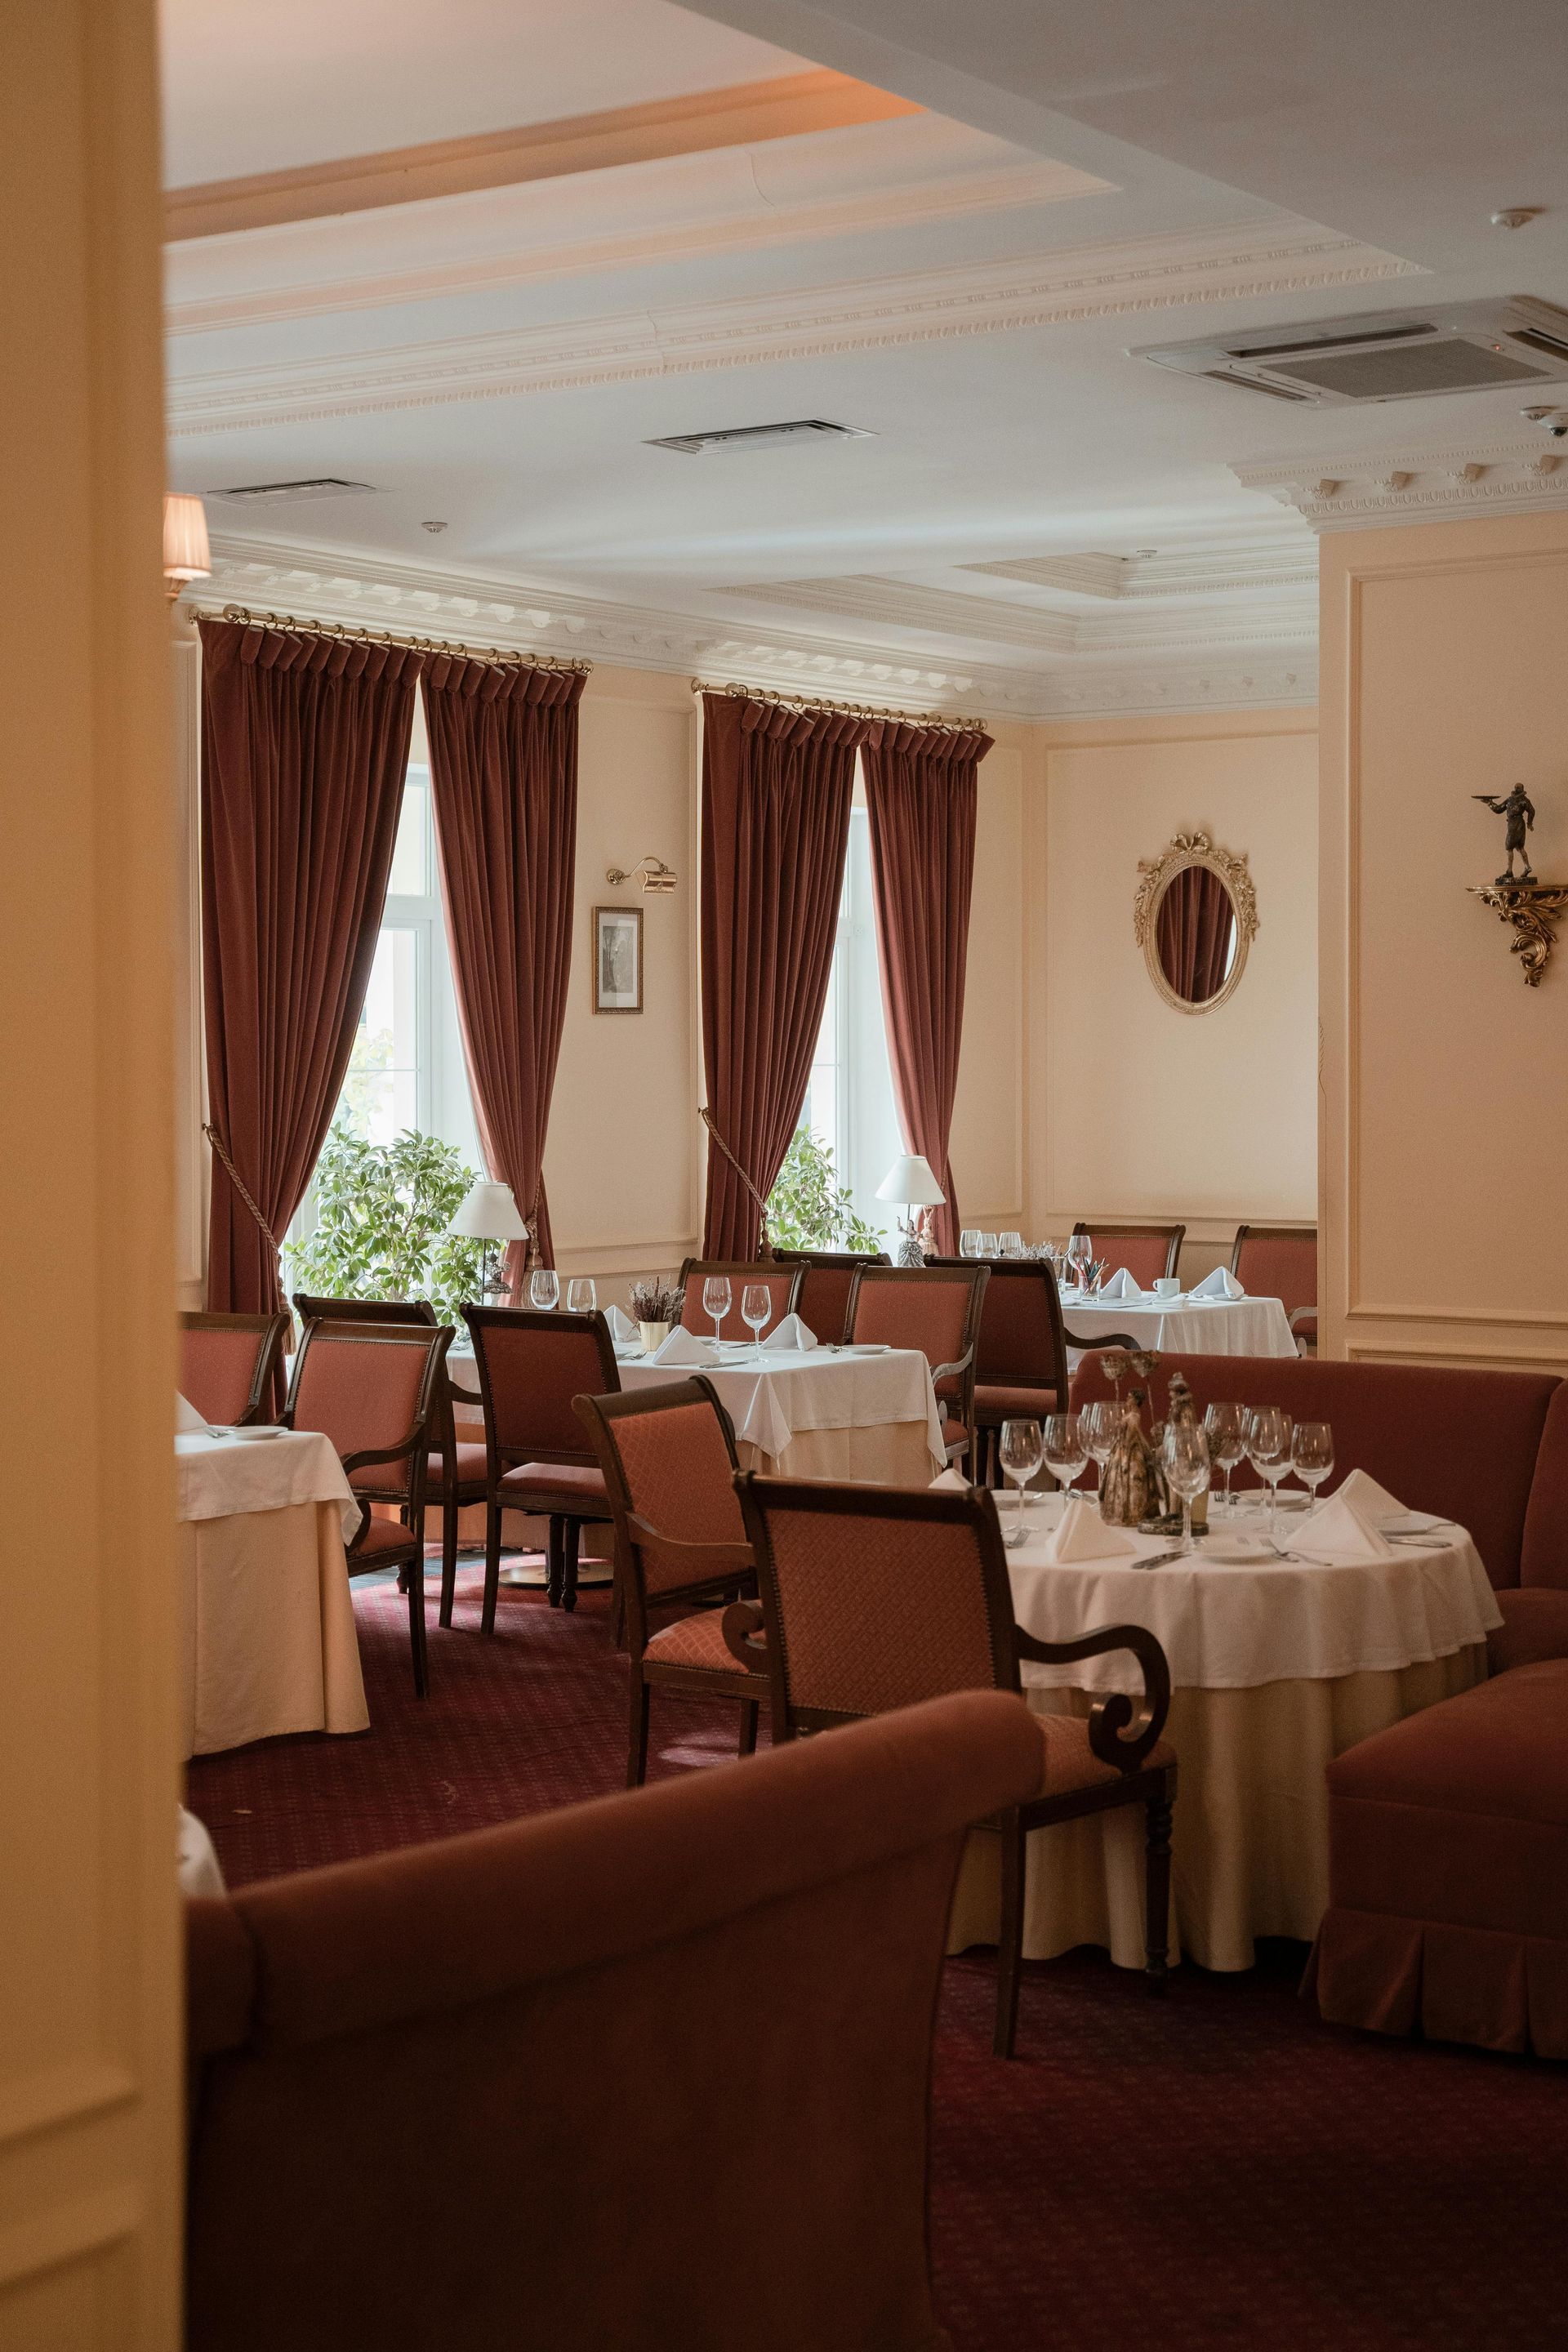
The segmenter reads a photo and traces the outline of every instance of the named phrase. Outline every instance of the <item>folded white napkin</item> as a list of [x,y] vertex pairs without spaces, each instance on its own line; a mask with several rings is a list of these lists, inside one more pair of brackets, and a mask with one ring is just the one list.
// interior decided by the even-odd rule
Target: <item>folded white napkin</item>
[[1337,1490],[1335,1499],[1342,1498],[1352,1504],[1363,1518],[1375,1526],[1386,1519],[1407,1516],[1406,1507],[1362,1469],[1356,1467],[1348,1474]]
[[966,1493],[970,1491],[970,1481],[951,1466],[930,1482],[931,1489],[942,1491]]
[[792,1349],[806,1351],[816,1349],[820,1344],[817,1338],[804,1323],[798,1314],[791,1313],[784,1318],[773,1329],[763,1334],[764,1343],[769,1349]]
[[1125,1267],[1118,1269],[1101,1286],[1096,1296],[1102,1299],[1124,1299],[1130,1297],[1142,1297],[1143,1294],[1140,1286]]
[[1309,1555],[1352,1562],[1397,1558],[1397,1549],[1382,1535],[1371,1517],[1342,1487],[1320,1507],[1302,1526],[1300,1543]]
[[1226,1267],[1216,1268],[1192,1288],[1189,1296],[1198,1298],[1215,1298],[1227,1300],[1240,1299],[1247,1297],[1246,1291]]
[[613,1339],[624,1343],[639,1337],[639,1326],[616,1304],[612,1303],[605,1311]]
[[1045,1557],[1053,1562],[1068,1563],[1133,1555],[1137,1549],[1127,1531],[1102,1519],[1098,1507],[1079,1496],[1069,1496],[1060,1519],[1045,1545]]
[[721,1360],[713,1341],[689,1331],[683,1326],[676,1326],[650,1360],[661,1365],[701,1367],[716,1366]]
[[210,1433],[209,1425],[183,1394],[176,1392],[176,1433]]

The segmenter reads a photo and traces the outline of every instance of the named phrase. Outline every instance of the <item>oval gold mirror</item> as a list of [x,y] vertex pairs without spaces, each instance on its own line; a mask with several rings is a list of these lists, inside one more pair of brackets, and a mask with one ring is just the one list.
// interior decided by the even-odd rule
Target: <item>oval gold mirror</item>
[[1178,834],[1158,859],[1140,862],[1133,926],[1156,989],[1171,1006],[1186,1013],[1207,1012],[1225,1003],[1238,983],[1258,923],[1255,895],[1246,856],[1216,849],[1205,834]]

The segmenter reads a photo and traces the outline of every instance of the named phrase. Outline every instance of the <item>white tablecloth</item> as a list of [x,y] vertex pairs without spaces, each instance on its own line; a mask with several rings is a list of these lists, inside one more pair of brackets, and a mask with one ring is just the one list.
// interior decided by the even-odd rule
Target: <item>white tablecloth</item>
[[[1069,1291],[1062,1297],[1062,1310],[1070,1339],[1125,1333],[1142,1348],[1163,1354],[1194,1354],[1293,1358],[1299,1353],[1281,1300],[1251,1297],[1236,1302],[1183,1297],[1166,1303],[1150,1297],[1079,1303]],[[1069,1345],[1069,1363],[1075,1367],[1084,1351]]]
[[343,1541],[353,1540],[362,1515],[335,1450],[323,1433],[289,1431],[271,1438],[247,1438],[243,1433],[217,1439],[196,1433],[181,1433],[174,1438],[177,1483],[176,1517],[184,1521],[205,1520],[237,1514],[279,1509],[312,1502],[340,1503]]
[[[1502,1619],[1469,1537],[1444,1528],[1442,1549],[1400,1549],[1394,1559],[1352,1566],[1183,1564],[1145,1570],[1110,1561],[1051,1566],[1040,1555],[1058,1507],[1055,1498],[1029,1510],[1030,1540],[1008,1556],[1017,1621],[1044,1639],[1063,1640],[1109,1622],[1135,1622],[1157,1633],[1171,1663],[1173,1693],[1166,1735],[1179,1759],[1173,1874],[1172,1947],[1218,1970],[1250,1967],[1257,1936],[1312,1937],[1328,1900],[1327,1762],[1371,1734],[1483,1678],[1486,1633]],[[1134,1808],[1038,1832],[1031,1838],[1025,1908],[1025,1954],[1047,1958],[1083,1942],[1105,1945],[1121,1966],[1143,1965],[1142,1817]],[[1136,1664],[1123,1654],[1065,1668],[1025,1667],[1026,1696],[1035,1712],[1087,1714],[1096,1692],[1141,1686]],[[972,1835],[955,1897],[950,1947],[994,1940],[999,1907],[997,1841]],[[1282,1519],[1281,1541],[1310,1545],[1305,1520],[1294,1513]],[[1142,1557],[1169,1547],[1157,1538],[1132,1536]]]

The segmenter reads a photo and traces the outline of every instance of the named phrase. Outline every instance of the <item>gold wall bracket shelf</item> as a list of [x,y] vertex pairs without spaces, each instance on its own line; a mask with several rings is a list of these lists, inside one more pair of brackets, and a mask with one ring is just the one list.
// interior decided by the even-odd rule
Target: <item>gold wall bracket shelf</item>
[[1556,942],[1556,926],[1568,907],[1568,885],[1501,881],[1489,886],[1468,886],[1470,893],[1493,910],[1515,932],[1510,952],[1519,957],[1527,986],[1537,987]]

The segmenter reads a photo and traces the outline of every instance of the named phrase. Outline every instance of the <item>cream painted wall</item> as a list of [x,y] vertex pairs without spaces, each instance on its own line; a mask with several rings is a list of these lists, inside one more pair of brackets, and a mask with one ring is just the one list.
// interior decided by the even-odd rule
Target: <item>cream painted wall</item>
[[1568,517],[1561,513],[1329,536],[1322,541],[1322,763],[1325,1348],[1354,1357],[1568,1366],[1568,1230],[1562,1214],[1568,1128],[1568,943],[1530,990],[1500,919],[1465,893],[1502,868],[1502,823],[1468,798],[1524,782],[1539,809],[1532,859],[1542,878],[1568,883],[1568,751],[1562,680],[1568,626]]
[[[1041,772],[1030,797],[1028,973],[1031,1219],[1037,1233],[1065,1233],[1078,1216],[1180,1217],[1189,1227],[1184,1271],[1191,1277],[1225,1257],[1237,1220],[1312,1222],[1316,1202],[1316,714],[1307,710],[1097,722],[1037,730]],[[1153,989],[1131,926],[1139,859],[1157,857],[1177,830],[1200,829],[1250,861],[1260,921],[1241,982],[1226,1004],[1201,1016],[1175,1012]]]

